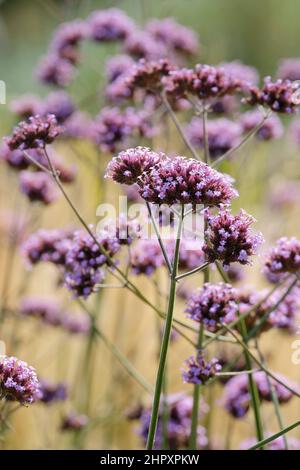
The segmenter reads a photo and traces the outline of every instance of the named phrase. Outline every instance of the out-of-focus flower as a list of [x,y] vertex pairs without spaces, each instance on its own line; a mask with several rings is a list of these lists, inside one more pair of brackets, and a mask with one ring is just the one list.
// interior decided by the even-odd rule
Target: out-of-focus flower
[[264,239],[260,233],[253,234],[250,228],[255,219],[242,210],[236,215],[232,215],[229,209],[221,209],[217,215],[211,215],[207,210],[206,215],[207,226],[206,235],[206,240],[203,249],[211,263],[220,259],[225,267],[229,266],[231,262],[238,262],[241,264],[250,264],[249,257],[253,256]]
[[178,156],[174,158],[167,158],[161,159],[157,165],[142,173],[139,183],[141,196],[148,202],[156,204],[190,204],[194,205],[201,204],[212,206],[217,206],[223,203],[229,203],[238,193],[233,187],[230,180],[225,176],[203,163],[196,160]]
[[79,59],[79,52],[78,47],[81,41],[87,37],[88,33],[88,28],[86,23],[80,20],[76,20],[67,22],[60,25],[54,33],[52,40],[50,44],[50,51],[55,54],[60,58],[64,60],[68,61],[73,64],[77,63]]
[[125,41],[123,45],[123,51],[137,59],[144,58],[148,60],[159,59],[167,56],[168,51],[166,47],[162,42],[155,39],[152,35],[145,31],[134,30],[128,36]]
[[228,278],[231,283],[235,283],[240,281],[244,279],[244,272],[241,267],[239,263],[231,263],[229,267],[226,272]]
[[146,30],[154,37],[166,45],[168,50],[173,49],[177,52],[189,55],[193,55],[197,53],[199,48],[199,41],[197,33],[190,29],[178,23],[172,18],[166,18],[162,19],[150,19],[146,25]]
[[38,399],[39,395],[39,383],[35,369],[27,364],[27,363],[20,360],[15,357],[0,356],[0,397],[12,401],[17,401],[24,406],[32,403]]
[[[230,379],[226,385],[224,391],[224,397],[223,397],[225,409],[236,418],[240,418],[246,415],[250,407],[251,397],[249,389],[249,381],[248,374],[241,374]],[[256,384],[258,390],[259,396],[262,401],[271,401],[272,397],[269,382],[270,381],[276,392],[279,403],[287,403],[294,395],[282,385],[270,377],[268,381],[267,374],[263,371],[258,371],[251,374]],[[297,391],[297,386],[292,384],[287,378],[277,373],[276,377],[290,386],[293,386]]]
[[[25,156],[23,151],[18,149],[12,151],[4,140],[0,148],[0,160],[1,160],[7,163],[10,168],[17,170],[22,170],[26,169],[30,166],[30,162],[28,158]],[[30,155],[30,150],[29,153]]]
[[121,76],[128,73],[135,63],[133,59],[128,55],[124,54],[120,55],[119,55],[111,57],[107,62],[105,66],[105,72],[109,83],[113,82]]
[[94,122],[89,115],[83,112],[75,111],[64,123],[64,128],[63,137],[68,137],[76,139],[87,139],[92,140],[94,137]]
[[[285,441],[283,436],[281,436],[266,444],[265,448],[268,450],[272,451],[276,451],[277,450],[282,451],[286,450],[286,446]],[[289,451],[290,450],[299,450],[300,448],[300,440],[292,437],[287,437],[287,442]],[[248,438],[241,442],[240,447],[241,450],[246,450],[253,446],[258,442],[255,438]],[[270,434],[267,434],[266,437],[270,437]]]
[[43,147],[47,144],[51,143],[62,133],[62,129],[58,124],[55,116],[50,114],[46,116],[39,116],[39,115],[30,117],[27,121],[22,121],[15,127],[11,137],[6,137],[5,141],[11,150],[21,149],[20,150]]
[[17,115],[22,119],[26,119],[32,116],[42,113],[42,103],[40,99],[36,95],[30,94],[25,94],[11,101],[9,106],[11,111]]
[[292,207],[296,207],[300,199],[300,181],[296,180],[288,180],[284,181],[281,181],[270,187],[269,196],[269,203],[271,208],[277,210],[282,210],[287,209]]
[[288,130],[289,130],[289,135],[292,141],[295,145],[299,147],[300,145],[300,119],[293,119],[291,123]]
[[25,170],[22,170],[19,176],[19,179],[21,192],[25,194],[31,202],[40,202],[46,205],[48,205],[56,201],[59,197],[59,193],[53,181],[49,175],[42,171],[33,172]]
[[96,118],[94,125],[94,138],[97,145],[104,151],[115,152],[118,147],[124,147],[128,143],[129,139],[135,136],[144,137],[148,138],[153,136],[155,132],[149,113],[143,110],[138,111],[131,108],[127,108],[122,111],[118,108],[104,108]]
[[138,275],[143,274],[150,276],[155,270],[159,268],[164,264],[164,260],[161,249],[157,240],[158,239],[151,239],[147,240],[141,239],[132,247],[130,255],[130,262],[131,268],[134,274]]
[[[67,253],[66,258],[64,280],[67,287],[72,291],[74,295],[79,296],[88,297],[94,291],[95,287],[103,281],[105,274],[102,268],[108,261],[107,255],[110,257],[114,256],[120,249],[120,244],[117,238],[109,238],[105,233],[102,235],[95,235],[97,242],[88,234],[82,230],[74,232],[71,249]],[[102,253],[100,246],[107,254]]]
[[243,64],[240,60],[236,60],[231,62],[223,62],[218,66],[225,70],[225,72],[232,76],[235,80],[236,78],[246,85],[257,85],[259,81],[259,75],[257,70],[253,67]]
[[237,298],[237,292],[231,285],[222,283],[216,284],[205,283],[203,287],[194,291],[188,299],[186,310],[189,318],[204,325],[209,330],[213,332],[217,331],[221,327],[223,323],[229,323],[233,321],[237,318],[238,307]]
[[270,249],[266,256],[263,273],[270,279],[275,276],[277,280],[281,279],[286,273],[291,273],[293,274],[300,270],[300,241],[294,237],[289,238],[283,237],[277,241],[276,246]]
[[44,57],[39,64],[36,73],[38,79],[46,84],[55,86],[64,87],[70,84],[75,77],[76,73],[76,69],[68,60],[62,59],[56,54],[51,53]]
[[[239,144],[241,139],[242,129],[239,123],[237,123],[225,118],[218,118],[220,119],[208,120],[206,128],[209,150],[211,158],[216,158],[222,155]],[[194,117],[186,129],[190,142],[197,147],[204,148],[204,142],[203,123],[201,118]]]
[[277,74],[278,77],[283,80],[289,80],[291,81],[300,80],[300,59],[298,58],[288,58],[286,59],[282,59],[279,63]]
[[255,87],[249,87],[250,97],[243,100],[250,105],[262,105],[268,107],[274,112],[291,114],[295,112],[296,108],[299,104],[299,100],[297,91],[300,85],[296,82],[292,82],[289,80],[283,80],[279,79],[272,83],[271,77],[265,77],[262,89]]
[[[179,393],[168,396],[166,400],[166,404],[168,408],[168,416],[167,431],[168,447],[172,450],[187,448],[189,440],[193,403],[192,397],[188,396],[183,393]],[[142,438],[143,442],[146,443],[149,430],[151,415],[151,408],[140,408],[138,415],[133,418],[135,419],[139,419],[138,435]],[[162,445],[163,435],[163,409],[161,405],[159,412],[158,423],[155,440],[154,448],[160,449]],[[197,426],[197,446],[201,448],[205,447],[208,443],[205,430],[202,426]],[[199,416],[208,411],[207,410],[207,405],[201,400]]]
[[111,178],[118,183],[130,185],[137,183],[138,179],[144,171],[147,171],[159,162],[165,156],[161,153],[156,153],[145,147],[137,147],[128,149],[125,151],[120,152],[118,156],[113,158],[108,165],[106,175],[104,176]]
[[85,415],[78,415],[77,413],[73,412],[69,412],[63,419],[61,425],[61,430],[64,431],[79,431],[88,425],[89,421],[88,417]]
[[[280,119],[276,114],[267,118],[259,129],[255,135],[258,139],[266,141],[279,138],[283,135],[284,129]],[[249,111],[241,115],[239,122],[242,127],[244,132],[248,132],[251,131],[262,122],[263,117],[263,113],[259,110],[252,110],[254,111]]]
[[22,244],[21,249],[23,255],[32,266],[39,262],[50,262],[57,265],[64,265],[65,263],[66,255],[71,247],[71,232],[63,229],[49,230],[41,229],[34,233]]
[[135,30],[135,26],[133,21],[121,10],[116,8],[111,8],[104,10],[99,10],[95,11],[88,17],[87,22],[89,30],[89,36],[92,40],[101,42],[104,41],[108,41],[125,40],[131,32]]
[[219,360],[215,358],[209,361],[205,360],[201,352],[199,351],[196,357],[191,357],[185,362],[186,366],[186,370],[183,371],[183,381],[189,383],[199,385],[203,385],[207,382],[219,372],[222,368],[221,364],[217,361]]
[[75,107],[69,95],[64,91],[57,91],[49,94],[43,104],[43,113],[46,115],[51,114],[49,115],[54,115],[58,123],[61,124],[65,122],[73,113],[75,111]]
[[48,380],[40,380],[40,394],[39,401],[48,405],[61,401],[65,401],[68,395],[67,388],[66,384],[62,382],[58,383],[49,382]]

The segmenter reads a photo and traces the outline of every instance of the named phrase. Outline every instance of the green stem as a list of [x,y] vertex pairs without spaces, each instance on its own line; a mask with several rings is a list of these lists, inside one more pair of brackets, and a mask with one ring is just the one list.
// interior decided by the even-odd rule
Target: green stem
[[[263,426],[260,411],[260,403],[259,396],[256,384],[253,377],[253,373],[249,373],[248,376],[249,386],[254,414],[255,420],[257,438],[259,441],[264,439]],[[252,370],[252,365],[251,358],[247,350],[244,351],[246,366],[248,370]],[[244,318],[240,323],[242,337],[244,338],[247,337],[247,330]]]
[[247,450],[255,450],[261,448],[267,444],[271,442],[281,436],[292,430],[300,425],[300,421],[298,421],[288,426],[282,430],[265,439],[261,440]]
[[[192,450],[196,450],[197,448],[197,433],[199,414],[199,405],[200,399],[201,385],[197,384],[198,385],[194,385],[193,398],[192,418],[191,427],[191,431],[189,445],[189,449]],[[198,349],[201,350],[202,346],[204,329],[202,324],[201,323],[199,331],[198,344]]]
[[176,279],[178,268],[180,242],[184,213],[184,205],[182,205],[182,210],[181,217],[179,221],[177,237],[175,246],[174,257],[170,283],[169,298],[166,319],[160,354],[159,365],[157,373],[155,389],[153,401],[151,418],[147,443],[147,450],[152,450],[154,445],[156,431],[158,419],[160,403],[165,367],[171,332],[176,293]]

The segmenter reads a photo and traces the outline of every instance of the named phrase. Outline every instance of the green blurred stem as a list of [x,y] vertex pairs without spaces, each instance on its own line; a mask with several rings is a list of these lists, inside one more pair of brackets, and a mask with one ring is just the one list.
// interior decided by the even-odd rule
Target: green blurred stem
[[[255,419],[256,431],[257,439],[260,441],[264,439],[263,426],[260,411],[260,401],[258,392],[256,384],[253,377],[253,373],[249,373],[248,376],[249,386],[254,414]],[[245,320],[241,318],[240,325],[241,333],[243,338],[247,338],[247,330]],[[248,370],[251,370],[252,364],[251,358],[247,350],[244,350],[244,354],[245,358],[246,366]]]
[[[191,431],[189,445],[189,449],[192,450],[196,450],[197,448],[197,433],[199,414],[199,406],[200,400],[201,384],[196,384],[198,385],[194,385],[193,396],[192,420],[191,425]],[[204,329],[202,323],[200,326],[198,340],[198,350],[201,350],[202,346]]]
[[162,390],[165,368],[166,361],[172,327],[173,314],[174,310],[176,293],[176,279],[178,267],[180,243],[184,214],[184,205],[182,205],[181,212],[181,216],[179,220],[177,236],[174,253],[174,258],[170,282],[169,298],[166,319],[162,342],[159,361],[159,365],[157,373],[155,389],[153,401],[151,418],[147,443],[147,450],[152,450],[154,445],[155,437],[157,426],[159,411],[161,394]]

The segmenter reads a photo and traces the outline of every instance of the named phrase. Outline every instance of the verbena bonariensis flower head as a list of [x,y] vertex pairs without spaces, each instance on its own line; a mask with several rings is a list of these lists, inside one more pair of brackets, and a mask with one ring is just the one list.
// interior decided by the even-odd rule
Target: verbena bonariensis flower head
[[30,296],[22,299],[20,306],[20,314],[24,316],[29,317],[35,318],[41,320],[46,324],[53,326],[59,326],[61,319],[61,307],[53,298],[49,298],[37,296]]
[[130,256],[130,265],[132,270],[134,274],[138,275],[143,274],[150,276],[155,270],[161,267],[164,263],[164,259],[157,239],[142,239],[137,241],[131,249]]
[[[216,158],[224,154],[224,153],[238,145],[241,139],[242,129],[240,124],[225,118],[218,118],[220,119],[209,120],[206,127],[207,136],[210,155],[212,158]],[[204,148],[203,120],[195,116],[187,127],[186,131],[190,141],[196,147]]]
[[58,123],[61,124],[65,122],[73,113],[75,110],[75,106],[70,96],[64,91],[56,91],[49,94],[43,104],[43,114],[48,115],[54,115]]
[[5,141],[3,141],[1,146],[0,147],[0,160],[7,163],[7,165],[11,168],[15,170],[22,170],[26,169],[30,166],[30,162],[26,156],[25,156],[23,151],[16,149],[18,150],[11,150]]
[[12,151],[18,149],[22,150],[32,148],[44,147],[45,145],[53,142],[61,133],[62,129],[58,124],[55,116],[50,114],[46,116],[40,116],[38,115],[30,117],[27,121],[21,121],[15,128],[11,137],[6,137],[5,139],[7,144]]
[[155,152],[145,147],[138,147],[134,148],[131,148],[121,152],[109,162],[105,177],[111,178],[118,183],[131,185],[136,183],[143,172],[147,171],[159,162],[164,156],[164,154]]
[[150,34],[146,31],[133,30],[128,36],[125,41],[122,48],[123,52],[127,53],[137,59],[144,58],[148,60],[153,60],[162,58],[168,56],[168,51],[166,47],[162,42],[157,40]]
[[247,85],[257,85],[259,81],[259,75],[256,68],[250,66],[245,64],[238,60],[228,62],[223,62],[219,65],[223,70],[234,78],[239,80]]
[[49,405],[58,402],[67,400],[68,395],[68,390],[66,384],[62,382],[54,383],[44,379],[40,380],[40,394],[39,401],[45,404]]
[[262,105],[268,107],[274,112],[290,114],[295,112],[297,107],[299,104],[299,99],[297,95],[297,91],[300,85],[296,82],[292,82],[289,80],[283,80],[279,79],[273,82],[272,83],[271,77],[265,77],[262,89],[255,87],[249,87],[250,97],[245,99],[245,102],[251,105]]
[[150,114],[143,110],[135,110],[132,108],[127,108],[122,111],[118,108],[104,108],[96,118],[94,125],[94,138],[96,143],[100,148],[103,151],[115,152],[118,148],[126,146],[130,138],[136,136],[149,138],[155,134],[155,130],[151,122]]
[[[283,135],[284,129],[280,119],[277,115],[272,115],[266,119],[254,136],[260,140],[266,141],[280,138]],[[239,122],[242,127],[244,132],[249,132],[251,131],[262,122],[263,117],[263,113],[259,110],[253,110],[242,114],[239,120]]]
[[[192,398],[183,393],[179,393],[167,396],[168,412],[167,434],[168,446],[172,450],[187,448],[189,441],[193,402]],[[142,439],[146,444],[151,417],[151,408],[141,408],[138,416],[135,417],[139,420],[138,434]],[[158,423],[155,440],[155,448],[160,449],[163,442],[163,412],[162,408],[159,410]],[[201,426],[197,426],[197,441],[198,447],[202,448],[207,445],[207,439],[205,429]],[[199,416],[203,415],[207,410],[207,405],[201,400]]]
[[133,67],[132,72],[128,76],[126,83],[130,90],[134,90],[137,88],[141,88],[152,91],[160,90],[162,86],[162,77],[167,76],[170,71],[173,68],[167,59],[154,60],[150,61],[144,59],[140,59],[138,63]]
[[101,42],[102,41],[109,41],[124,40],[135,28],[134,22],[121,10],[116,8],[109,8],[111,9],[101,10],[95,11],[88,17],[87,22],[89,30],[89,36],[92,40]]
[[214,332],[218,330],[223,323],[229,323],[235,320],[238,312],[237,293],[235,289],[231,285],[223,283],[214,284],[206,283],[200,288],[193,292],[188,299],[186,310],[189,318],[204,325],[208,330]]
[[64,87],[70,84],[74,78],[76,73],[76,68],[67,60],[61,58],[56,54],[51,53],[44,57],[39,64],[37,68],[36,74],[38,79],[46,84],[55,86]]
[[[120,242],[115,238],[108,238],[106,234],[100,235],[94,235],[97,241],[89,234],[82,230],[78,230],[74,235],[72,241],[72,245],[66,256],[64,280],[67,287],[73,292],[74,296],[79,296],[88,297],[95,289],[97,284],[103,281],[105,274],[102,268],[106,263],[109,263],[108,257],[114,256],[120,249]],[[101,252],[101,247],[105,252]]]
[[[226,410],[236,418],[241,418],[246,415],[250,407],[251,397],[249,389],[249,381],[248,374],[241,374],[229,380],[225,387],[224,394],[224,405]],[[269,376],[269,379],[264,371],[257,371],[252,375],[257,386],[259,397],[262,401],[272,401],[272,396],[270,386],[270,382],[274,389],[280,403],[287,403],[293,396],[292,392]],[[290,386],[293,386],[297,391],[297,386],[292,384],[287,378],[277,373],[276,377]]]
[[146,30],[154,37],[158,40],[162,42],[167,46],[169,50],[173,49],[177,52],[189,55],[193,55],[197,53],[199,48],[199,41],[197,33],[190,29],[176,22],[174,18],[165,18],[163,19],[152,19],[147,22],[146,26]]
[[22,254],[26,258],[30,265],[34,265],[39,262],[50,262],[56,265],[64,265],[65,263],[66,255],[72,246],[71,241],[71,232],[63,229],[47,230],[41,229],[34,233],[22,244],[21,249]]
[[294,237],[289,238],[283,237],[277,241],[276,246],[270,249],[266,256],[266,258],[263,271],[268,278],[269,279],[274,281],[274,276],[276,279],[276,281],[280,280],[286,273],[290,273],[294,274],[298,272],[300,268],[300,241]]
[[236,93],[242,89],[243,82],[227,73],[222,67],[216,67],[204,64],[197,64],[194,69],[181,69],[170,71],[169,75],[165,78],[163,80],[166,92],[171,95],[178,97],[183,97],[187,94],[191,94],[196,95],[199,99],[204,100],[214,98],[218,98]]
[[46,173],[42,171],[33,172],[25,170],[22,170],[19,176],[19,180],[21,192],[26,195],[31,202],[40,202],[46,205],[48,205],[56,201],[59,197],[59,193],[51,177]]
[[203,204],[207,206],[217,206],[223,203],[228,203],[238,195],[228,178],[202,162],[195,160],[179,156],[174,158],[165,158],[160,160],[159,163],[143,173],[139,179],[140,194],[146,201],[156,204],[165,204],[169,205],[178,204],[193,204],[191,205]]
[[38,399],[39,395],[39,383],[35,369],[27,364],[27,363],[20,360],[15,357],[0,356],[0,397],[12,401],[17,401],[24,406],[32,403]]
[[73,64],[77,64],[79,57],[79,52],[78,47],[81,41],[87,37],[88,33],[88,27],[86,23],[80,20],[75,20],[73,21],[67,22],[60,25],[54,33],[53,38],[50,44],[50,51],[54,53],[59,57],[72,63]]
[[185,382],[197,385],[203,385],[211,379],[218,372],[223,368],[216,358],[211,359],[210,361],[206,361],[202,354],[200,350],[195,357],[191,356],[190,358],[185,361],[186,366],[186,370],[184,370],[182,375]]
[[25,94],[11,101],[9,107],[12,112],[16,114],[22,119],[26,119],[34,115],[41,114],[42,108],[42,104],[40,99],[36,95],[30,94]]
[[278,77],[283,80],[292,80],[290,81],[300,80],[300,59],[298,58],[285,58],[287,59],[282,59],[279,63],[277,74]]
[[63,419],[62,421],[61,428],[63,431],[78,431],[82,429],[88,425],[89,421],[88,417],[85,415],[80,415],[74,412],[69,412]]
[[135,63],[135,62],[129,55],[123,54],[111,57],[106,63],[105,68],[105,73],[109,83],[111,83],[124,74],[127,74],[132,67]]
[[249,258],[257,253],[257,249],[264,240],[261,233],[252,234],[251,226],[255,219],[242,210],[236,215],[232,215],[229,209],[222,208],[217,215],[211,215],[207,210],[205,216],[207,221],[206,240],[204,244],[203,249],[207,256],[209,261],[212,262],[219,260],[223,262],[224,267],[228,266],[233,262],[238,262],[243,265],[251,263]]
[[130,218],[126,213],[121,213],[117,220],[109,220],[107,225],[103,226],[101,232],[103,236],[104,232],[108,238],[116,239],[121,245],[129,245],[135,240],[140,238],[142,234],[142,229],[141,224],[137,218]]

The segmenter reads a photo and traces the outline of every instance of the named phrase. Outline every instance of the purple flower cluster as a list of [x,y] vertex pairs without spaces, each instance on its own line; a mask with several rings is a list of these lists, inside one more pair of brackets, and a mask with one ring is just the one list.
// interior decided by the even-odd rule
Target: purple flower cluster
[[[259,129],[255,135],[259,140],[267,141],[280,138],[283,135],[284,129],[280,119],[276,114],[267,118]],[[239,122],[242,127],[243,132],[249,132],[251,131],[262,122],[263,116],[262,112],[259,110],[252,110],[254,111],[249,111],[241,115]]]
[[173,68],[167,59],[162,59],[155,61],[146,61],[145,59],[141,59],[134,67],[132,71],[128,77],[126,83],[132,93],[137,88],[142,88],[151,91],[155,91],[161,89],[162,85],[161,81],[163,77],[167,76]]
[[122,10],[115,8],[110,8],[110,9],[94,11],[88,18],[87,21],[90,39],[98,42],[109,41],[124,40],[134,31],[135,27],[133,22]]
[[214,358],[212,360],[208,361],[205,360],[200,350],[196,357],[191,357],[185,362],[187,369],[183,371],[183,380],[188,383],[198,385],[203,385],[216,375],[222,368],[221,364],[219,363],[218,359]]
[[174,158],[162,158],[159,163],[142,174],[139,183],[141,196],[150,203],[171,205],[176,204],[193,204],[191,205],[203,204],[207,206],[218,206],[223,203],[228,203],[235,197],[237,197],[237,191],[233,188],[229,179],[220,173],[201,162],[196,160],[178,156]]
[[130,255],[130,262],[131,268],[134,274],[138,275],[143,274],[150,276],[157,269],[161,267],[164,263],[164,259],[157,239],[153,239],[145,240],[140,240],[132,247]]
[[198,35],[192,30],[178,23],[172,18],[165,18],[163,19],[152,19],[147,22],[146,29],[155,39],[163,43],[168,49],[168,51],[173,50],[180,53],[188,55],[193,55],[197,53],[199,48],[199,44]]
[[47,380],[40,380],[40,394],[39,401],[45,404],[49,405],[60,401],[64,401],[66,400],[68,395],[67,391],[67,387],[65,383],[54,383],[50,382]]
[[40,202],[46,205],[48,205],[56,201],[59,197],[59,193],[53,181],[50,176],[42,171],[33,172],[24,170],[20,174],[19,179],[21,192],[25,194],[31,202]]
[[83,21],[77,20],[72,21],[64,23],[60,25],[58,29],[54,32],[52,41],[51,41],[49,49],[51,53],[55,55],[59,58],[73,64],[77,63],[79,59],[79,52],[78,48],[81,41],[87,37],[88,31],[87,25]]
[[79,314],[75,314],[64,311],[60,305],[51,298],[39,297],[27,297],[22,300],[20,307],[20,312],[23,316],[32,317],[41,320],[46,324],[51,326],[60,327],[72,334],[85,334],[89,332],[91,324],[89,316],[83,313]]
[[62,421],[61,428],[62,431],[79,431],[88,425],[89,421],[88,417],[85,415],[78,415],[77,413],[73,412],[69,412],[63,419]]
[[111,239],[105,234],[95,236],[97,242],[88,234],[81,230],[74,233],[72,240],[72,244],[66,255],[65,266],[64,281],[67,287],[73,292],[74,296],[82,296],[86,298],[94,291],[95,287],[103,281],[105,274],[103,267],[109,261],[107,256],[112,257],[120,250],[120,244],[117,238]]
[[39,398],[39,383],[35,369],[27,364],[27,363],[20,360],[15,357],[0,356],[0,398],[4,398],[11,401],[18,401],[20,404],[25,405],[31,404]]
[[129,71],[135,63],[133,59],[129,55],[123,54],[122,55],[112,56],[107,62],[105,66],[105,72],[108,82],[111,83],[118,79],[121,76],[128,73]]
[[231,95],[241,90],[243,83],[237,78],[233,77],[220,67],[216,67],[204,64],[197,64],[194,69],[183,69],[185,68],[170,71],[167,77],[163,79],[164,86],[167,93],[176,97],[184,97],[188,94],[196,95],[199,99],[204,100],[222,97],[226,95]]
[[134,148],[131,148],[124,151],[120,152],[118,156],[113,158],[108,165],[107,169],[106,176],[121,184],[131,185],[137,183],[138,179],[144,171],[148,171],[160,161],[160,159],[164,158],[164,155],[152,151],[148,148],[144,147],[138,147]]
[[137,59],[144,58],[148,60],[156,60],[167,56],[168,52],[167,48],[162,42],[158,41],[150,34],[146,31],[134,30],[126,39],[123,45],[123,52],[127,53]]
[[188,299],[186,310],[189,318],[204,325],[209,331],[215,332],[224,323],[229,323],[235,320],[238,312],[237,293],[235,289],[231,285],[222,283],[215,284],[205,283],[202,288],[200,288],[193,292]]
[[11,150],[21,149],[19,150],[42,147],[53,142],[62,132],[62,128],[57,123],[56,117],[53,115],[41,116],[38,115],[30,117],[27,121],[20,122],[13,132],[12,136],[5,139],[7,144]]
[[300,182],[297,180],[287,180],[283,181],[279,181],[278,183],[272,184],[269,195],[269,202],[271,209],[276,210],[290,209],[291,208],[296,207],[300,198]]
[[30,94],[26,94],[15,99],[10,102],[10,109],[13,113],[17,115],[22,119],[27,119],[32,116],[42,114],[42,107],[41,100],[37,96]]
[[260,233],[252,234],[250,227],[255,219],[242,210],[236,215],[232,215],[229,209],[223,209],[216,215],[211,215],[207,210],[206,215],[207,224],[206,239],[203,249],[207,256],[209,261],[222,260],[225,267],[230,265],[233,262],[238,262],[241,264],[249,264],[249,257],[255,255],[259,246],[263,242],[263,238]]
[[295,81],[296,80],[300,80],[300,59],[298,58],[288,58],[280,61],[278,66],[277,75],[280,79],[285,80]]
[[[224,405],[226,410],[236,418],[241,418],[246,415],[250,407],[251,399],[249,388],[249,381],[248,374],[241,374],[229,380],[225,387],[224,396]],[[257,387],[260,399],[263,401],[271,401],[272,399],[269,381],[270,381],[276,392],[280,404],[288,402],[292,398],[293,394],[282,385],[270,377],[268,381],[267,374],[263,371],[258,371],[252,374]],[[276,374],[276,377],[285,383],[291,385],[290,381],[285,377],[281,376],[280,374]],[[296,390],[298,386],[294,386]]]
[[[239,123],[237,123],[225,118],[218,118],[220,119],[209,120],[206,127],[209,151],[212,158],[216,158],[222,155],[239,144],[241,139],[242,129]],[[188,138],[193,145],[200,148],[204,149],[204,140],[203,123],[201,118],[194,117],[186,129]]]
[[67,60],[60,58],[56,53],[50,53],[42,59],[37,68],[36,74],[38,79],[46,84],[55,86],[64,87],[70,84],[74,78],[76,74],[76,70],[73,64]]
[[50,262],[56,265],[65,265],[66,255],[71,247],[71,235],[70,231],[60,229],[52,230],[48,230],[40,229],[29,237],[23,244],[21,248],[22,254],[28,261],[30,265],[34,265],[39,262]]
[[127,108],[122,111],[118,108],[103,108],[100,114],[96,118],[94,125],[94,139],[96,143],[102,151],[115,152],[120,147],[125,146],[129,139],[135,136],[150,138],[154,135],[155,131],[152,125],[149,113],[143,110],[138,111],[133,108]]
[[[177,393],[167,397],[168,415],[167,431],[168,447],[172,450],[187,448],[189,440],[193,402],[192,398],[182,393]],[[142,408],[139,412],[137,416],[133,417],[139,419],[139,423],[138,434],[146,444],[151,416],[151,409],[147,408]],[[159,411],[158,423],[155,440],[155,449],[160,449],[163,443],[162,407]],[[207,439],[205,429],[201,426],[197,426],[197,444],[201,449],[207,445]],[[207,411],[205,403],[201,401],[200,406],[200,415]]]
[[245,102],[251,105],[257,105],[259,104],[268,107],[273,111],[280,113],[286,113],[288,114],[296,112],[296,108],[299,104],[299,100],[297,91],[300,85],[296,82],[292,82],[289,80],[285,80],[279,79],[274,82],[273,83],[270,77],[265,77],[262,89],[255,87],[249,87],[250,97],[245,99]]
[[266,257],[264,268],[264,272],[267,277],[272,281],[278,281],[287,273],[297,273],[300,268],[300,241],[294,237],[289,238],[285,237],[281,237],[277,242],[275,247],[271,248]]
[[259,81],[259,76],[257,70],[253,67],[243,64],[240,60],[236,60],[231,62],[224,62],[219,65],[223,70],[234,78],[241,81],[245,86],[253,85],[257,85]]

